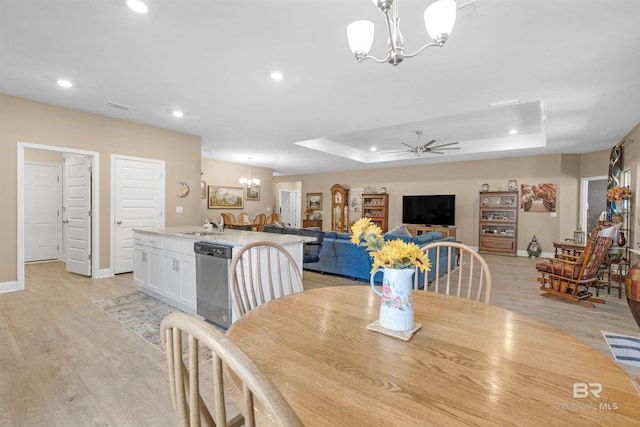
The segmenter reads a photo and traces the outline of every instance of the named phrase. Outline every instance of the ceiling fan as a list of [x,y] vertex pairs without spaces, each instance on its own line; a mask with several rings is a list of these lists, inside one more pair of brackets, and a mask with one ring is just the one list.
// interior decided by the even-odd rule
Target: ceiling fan
[[417,157],[420,157],[425,154],[445,154],[443,150],[457,150],[461,147],[450,147],[453,145],[459,144],[459,142],[454,142],[438,145],[432,145],[436,142],[435,138],[426,143],[421,145],[420,142],[421,136],[424,132],[421,130],[416,130],[415,132],[418,137],[418,143],[416,146],[412,146],[406,143],[402,142],[404,146],[408,147],[407,149],[397,150],[385,150],[384,153],[391,153],[396,152],[401,154],[413,154]]

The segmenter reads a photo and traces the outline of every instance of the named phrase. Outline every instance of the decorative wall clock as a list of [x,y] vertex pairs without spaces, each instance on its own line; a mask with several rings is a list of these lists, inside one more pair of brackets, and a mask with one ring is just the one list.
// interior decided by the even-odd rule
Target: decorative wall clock
[[179,182],[180,187],[180,191],[175,195],[180,198],[186,197],[189,193],[190,189],[188,184],[185,182]]

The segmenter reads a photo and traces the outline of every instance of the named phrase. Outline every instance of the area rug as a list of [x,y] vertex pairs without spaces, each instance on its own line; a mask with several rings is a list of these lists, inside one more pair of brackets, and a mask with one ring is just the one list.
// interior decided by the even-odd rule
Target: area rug
[[[141,292],[137,292],[132,294],[123,296],[94,301],[93,302],[120,323],[136,334],[150,343],[163,352],[164,352],[160,332],[160,326],[162,321],[168,314],[179,311],[179,310],[165,303],[147,295]],[[210,353],[205,347],[201,346],[199,351],[201,364],[211,359]],[[187,341],[183,339],[184,354],[186,353]]]
[[640,337],[629,336],[605,331],[601,331],[616,361],[617,362],[640,367]]
[[123,296],[94,301],[95,304],[113,317],[119,322],[138,335],[164,352],[160,334],[160,325],[162,320],[169,314],[179,310],[164,303],[141,292],[137,292],[132,294]]

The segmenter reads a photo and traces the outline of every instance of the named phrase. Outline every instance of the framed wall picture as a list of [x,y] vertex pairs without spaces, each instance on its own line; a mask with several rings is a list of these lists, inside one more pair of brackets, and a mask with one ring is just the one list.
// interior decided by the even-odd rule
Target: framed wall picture
[[212,186],[208,186],[208,208],[211,209],[221,208],[228,209],[240,209],[244,207],[244,200],[243,196],[244,192],[244,188],[240,187],[231,187],[210,185]]
[[259,201],[260,199],[260,186],[258,185],[252,185],[248,187],[247,186],[246,195],[246,200],[249,201]]
[[312,210],[321,210],[322,208],[322,193],[307,193],[307,207]]

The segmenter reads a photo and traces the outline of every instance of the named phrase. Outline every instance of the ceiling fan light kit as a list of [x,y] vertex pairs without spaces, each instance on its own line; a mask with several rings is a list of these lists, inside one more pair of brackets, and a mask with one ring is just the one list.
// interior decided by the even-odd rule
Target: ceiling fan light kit
[[403,39],[400,29],[398,10],[398,0],[372,0],[375,5],[385,16],[389,37],[387,55],[383,60],[368,55],[373,42],[374,32],[374,24],[366,20],[355,21],[347,26],[347,36],[349,45],[356,59],[360,62],[366,59],[371,59],[379,63],[387,62],[395,66],[402,62],[406,58],[415,57],[428,47],[442,47],[449,37],[454,26],[456,17],[456,4],[454,0],[438,0],[427,7],[424,13],[424,21],[427,32],[433,41],[426,44],[412,54],[404,54]]

